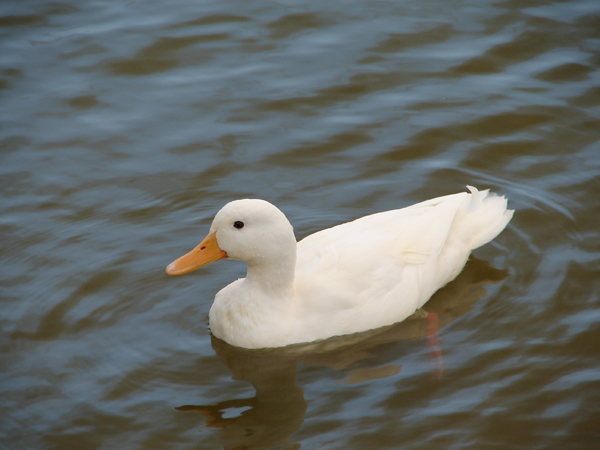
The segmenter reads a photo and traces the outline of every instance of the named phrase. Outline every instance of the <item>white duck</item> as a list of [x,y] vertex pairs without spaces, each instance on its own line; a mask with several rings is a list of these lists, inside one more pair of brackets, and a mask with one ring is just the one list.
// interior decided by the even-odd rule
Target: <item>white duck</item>
[[208,236],[193,250],[170,264],[165,271],[170,275],[184,274],[222,258],[244,261],[248,265],[247,276],[230,284],[217,293],[209,314],[210,327],[213,334],[234,346],[250,348],[278,347],[373,329],[402,321],[424,305],[431,296],[460,273],[471,252],[496,237],[512,218],[514,210],[507,210],[507,199],[469,186],[470,193],[461,193],[436,198],[405,208],[371,215],[315,233],[297,243],[291,225],[281,210],[264,200],[246,199],[229,202],[215,216]]

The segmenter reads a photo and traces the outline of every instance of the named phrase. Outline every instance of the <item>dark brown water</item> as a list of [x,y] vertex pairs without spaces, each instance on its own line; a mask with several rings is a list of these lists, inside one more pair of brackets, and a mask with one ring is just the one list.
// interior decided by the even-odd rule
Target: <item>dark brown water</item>
[[[600,446],[600,8],[598,1],[554,1],[227,2],[181,1],[3,2],[0,6],[1,329],[1,449],[286,449],[591,449]],[[439,314],[441,361],[428,353],[426,321],[419,316],[388,329],[285,350],[245,352],[210,337],[206,318],[215,292],[244,273],[244,264],[222,261],[186,277],[166,278],[163,267],[199,242],[217,210],[229,200],[244,197],[266,198],[287,213],[299,239],[320,229],[361,216],[464,190],[466,183],[505,194],[516,216],[494,242],[477,250],[461,276],[437,294],[424,308]]]

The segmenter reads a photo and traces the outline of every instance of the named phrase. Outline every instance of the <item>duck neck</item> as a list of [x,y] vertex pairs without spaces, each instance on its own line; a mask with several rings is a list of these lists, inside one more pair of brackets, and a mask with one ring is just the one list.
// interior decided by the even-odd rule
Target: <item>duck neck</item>
[[267,259],[258,259],[248,262],[248,267],[246,279],[249,288],[258,290],[270,298],[274,298],[280,301],[291,299],[295,274],[296,256],[295,241],[294,247],[275,260]]

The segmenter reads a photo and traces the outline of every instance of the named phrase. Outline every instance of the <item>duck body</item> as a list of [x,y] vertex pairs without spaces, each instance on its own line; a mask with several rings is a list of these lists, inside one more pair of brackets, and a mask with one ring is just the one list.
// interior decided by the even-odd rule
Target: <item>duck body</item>
[[263,200],[238,200],[225,205],[215,217],[208,237],[191,252],[171,264],[166,271],[170,274],[185,273],[220,258],[240,259],[248,264],[247,276],[232,283],[217,293],[209,314],[209,324],[214,335],[234,346],[249,348],[279,347],[374,329],[402,321],[424,305],[435,292],[456,277],[465,265],[472,250],[490,241],[503,230],[512,217],[505,198],[469,186],[470,193],[460,193],[436,198],[401,209],[374,214],[315,233],[297,243],[290,222],[276,207]]

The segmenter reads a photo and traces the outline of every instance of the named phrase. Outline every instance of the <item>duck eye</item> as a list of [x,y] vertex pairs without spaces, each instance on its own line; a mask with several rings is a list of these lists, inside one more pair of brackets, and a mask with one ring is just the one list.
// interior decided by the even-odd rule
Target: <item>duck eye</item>
[[244,227],[244,223],[241,221],[237,221],[233,224],[235,228],[240,229]]

